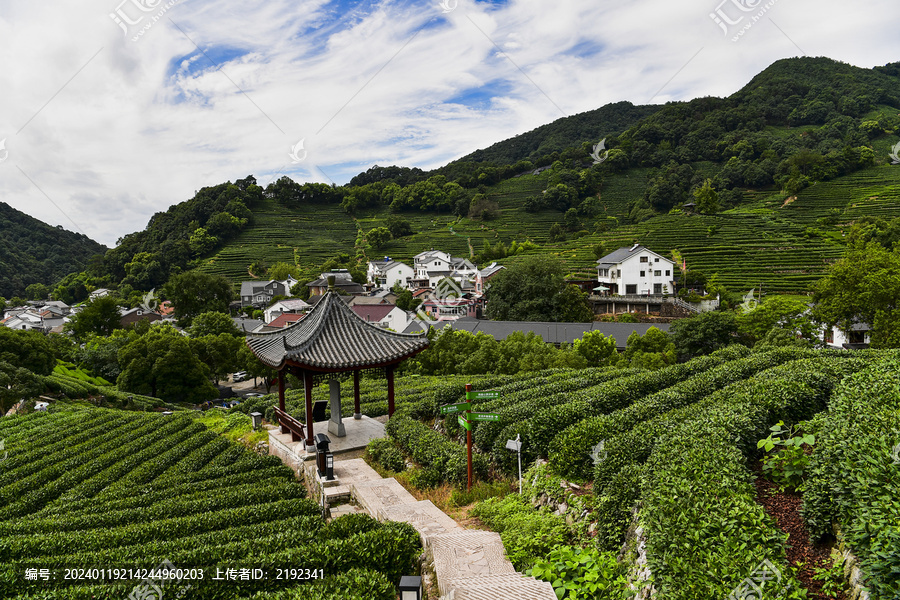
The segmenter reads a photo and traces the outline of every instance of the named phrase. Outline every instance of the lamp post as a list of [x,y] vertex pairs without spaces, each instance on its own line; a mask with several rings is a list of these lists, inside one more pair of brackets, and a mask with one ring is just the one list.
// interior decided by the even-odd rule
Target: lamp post
[[519,494],[522,495],[522,476],[521,453],[521,437],[518,433],[515,440],[508,440],[505,447],[509,450],[517,452],[518,460],[519,486]]
[[402,576],[399,584],[400,600],[422,600],[423,596],[422,585],[422,577],[418,576]]

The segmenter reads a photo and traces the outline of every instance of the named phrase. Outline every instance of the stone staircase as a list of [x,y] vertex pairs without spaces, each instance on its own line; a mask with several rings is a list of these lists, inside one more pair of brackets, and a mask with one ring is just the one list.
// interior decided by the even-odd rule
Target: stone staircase
[[[382,479],[361,459],[335,460],[335,472],[355,473],[356,479],[347,482],[350,494],[369,515],[377,519],[410,523],[419,533],[427,555],[433,564],[442,600],[557,600],[551,584],[517,573],[507,557],[499,533],[462,528],[458,523],[439,509],[430,501],[418,501],[393,478]],[[315,464],[310,464],[306,467],[313,470],[312,478],[307,473],[307,479],[316,479],[314,474]]]

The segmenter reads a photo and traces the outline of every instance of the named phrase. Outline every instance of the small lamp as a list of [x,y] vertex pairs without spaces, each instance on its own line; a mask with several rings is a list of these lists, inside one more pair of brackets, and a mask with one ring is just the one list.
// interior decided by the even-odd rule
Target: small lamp
[[402,576],[399,584],[400,596],[400,600],[422,600],[423,596],[422,585],[422,578],[419,576]]
[[332,452],[325,453],[326,473],[326,481],[332,481],[335,479],[334,474],[334,458]]
[[252,419],[252,425],[254,430],[256,430],[260,427],[262,420],[262,413],[258,412],[251,412],[250,415]]

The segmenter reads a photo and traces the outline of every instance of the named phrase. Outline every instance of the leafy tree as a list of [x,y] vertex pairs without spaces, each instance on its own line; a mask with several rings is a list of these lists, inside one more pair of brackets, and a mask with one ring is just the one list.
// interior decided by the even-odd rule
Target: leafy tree
[[366,238],[367,241],[372,247],[377,249],[382,247],[388,243],[392,238],[391,232],[385,227],[378,227],[372,229],[367,233]]
[[550,243],[554,243],[566,240],[566,236],[561,225],[558,223],[553,223],[549,229],[548,236],[548,240]]
[[812,319],[807,303],[801,300],[795,300],[779,296],[769,296],[764,301],[754,308],[738,315],[737,319],[740,330],[754,341],[760,341],[765,338],[770,330],[778,328],[793,332],[808,340],[816,339],[818,333],[817,328]]
[[85,339],[90,335],[108,336],[115,330],[121,328],[121,317],[117,299],[111,296],[96,298],[85,304],[79,312],[72,317],[65,327],[66,331],[70,331],[77,339]]
[[739,335],[739,330],[736,317],[732,312],[725,312],[713,311],[701,313],[690,318],[677,320],[671,326],[670,333],[680,360],[688,360],[697,356],[709,354],[719,349],[744,340]]
[[815,305],[813,313],[817,320],[829,326],[835,325],[848,332],[854,323],[868,323],[871,327],[871,345],[875,348],[900,348],[900,311],[898,305],[900,294],[900,245],[891,252],[877,242],[871,241],[865,244],[860,243],[848,249],[842,259],[829,266],[825,276],[816,284],[813,299]]
[[305,280],[301,277],[300,280],[292,286],[290,290],[292,297],[299,298],[305,300],[309,300],[311,289],[306,285],[314,280],[310,279]]
[[35,283],[28,286],[25,291],[27,297],[32,300],[45,300],[49,295],[49,290],[46,285],[39,283]]
[[397,307],[407,311],[415,311],[422,302],[422,298],[414,298],[411,291],[407,289],[403,289],[399,293],[395,302]]
[[4,415],[13,406],[22,399],[29,399],[39,395],[44,389],[44,382],[42,378],[26,368],[16,366],[0,359],[0,415]]
[[577,231],[580,227],[580,222],[578,216],[578,210],[574,208],[570,208],[565,212],[564,219],[565,224],[567,230],[572,231]]
[[245,345],[242,338],[228,333],[223,333],[216,335],[207,335],[190,339],[190,347],[193,352],[207,367],[217,383],[231,373],[240,369],[240,348]]
[[592,321],[593,314],[587,302],[587,296],[576,287],[566,283],[562,264],[559,260],[539,255],[531,255],[501,271],[493,278],[491,286],[486,293],[488,317],[495,320],[550,321],[581,322]]
[[55,366],[56,362],[53,349],[45,335],[35,331],[13,330],[0,326],[0,360],[13,366],[27,369],[40,375],[49,375]]
[[120,329],[115,331],[109,336],[92,336],[75,352],[74,361],[82,367],[90,371],[93,375],[102,377],[110,381],[115,381],[122,370],[118,356],[120,350],[138,338],[139,334],[133,329],[126,330]]
[[228,334],[234,336],[241,336],[241,332],[229,315],[219,312],[211,312],[202,313],[195,317],[192,324],[189,329],[190,336],[193,338],[198,338],[211,335],[216,336],[222,334]]
[[6,306],[6,299],[1,296],[0,297],[0,315],[2,315],[5,310]]
[[471,199],[468,215],[469,219],[492,220],[500,216],[500,207],[498,202],[490,199],[483,194],[477,194]]
[[237,363],[240,367],[240,369],[245,371],[255,379],[262,378],[268,394],[269,393],[273,382],[278,373],[261,362],[258,359],[252,352],[246,344],[242,343],[237,355]]
[[574,340],[574,351],[585,358],[588,366],[605,366],[610,364],[614,364],[618,361],[616,342],[614,338],[606,336],[599,331],[586,331],[581,339]]
[[799,337],[795,331],[784,328],[780,326],[776,326],[769,330],[764,337],[755,344],[753,348],[753,352],[762,352],[775,349],[789,347],[795,347],[808,348],[813,345],[811,341],[803,337]]
[[395,239],[411,235],[415,233],[409,221],[398,215],[389,215],[386,225],[392,236]]
[[299,277],[299,270],[296,265],[283,262],[278,262],[269,267],[268,272],[268,278],[273,280],[282,281],[288,279],[288,277],[292,277],[296,279]]
[[209,274],[194,270],[173,276],[163,288],[164,295],[173,303],[174,315],[180,326],[185,327],[190,326],[194,318],[203,312],[227,312],[230,303],[234,296],[230,282],[223,277]]
[[658,369],[675,363],[676,359],[675,345],[669,335],[655,327],[650,327],[643,336],[634,331],[628,338],[624,357],[632,367],[652,369]]
[[168,402],[185,402],[198,403],[218,397],[218,391],[209,380],[209,370],[191,350],[189,342],[172,327],[167,325],[154,327],[145,335],[140,336],[119,351],[118,360],[123,369],[117,380],[118,387],[122,390],[160,398]]
[[701,187],[697,188],[694,192],[694,201],[698,211],[704,214],[715,214],[719,209],[718,195],[713,186],[712,180],[707,178]]

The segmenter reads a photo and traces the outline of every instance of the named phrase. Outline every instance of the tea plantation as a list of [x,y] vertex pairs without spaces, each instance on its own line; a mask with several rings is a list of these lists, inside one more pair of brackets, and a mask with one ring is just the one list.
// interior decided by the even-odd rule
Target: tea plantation
[[[188,416],[147,414],[103,409],[77,409],[0,419],[0,435],[5,447],[0,473],[0,596],[10,598],[126,598],[138,589],[137,598],[154,584],[164,589],[165,597],[206,598],[359,598],[392,599],[400,576],[414,571],[413,562],[421,551],[418,534],[406,524],[382,524],[364,515],[350,515],[325,524],[315,501],[305,498],[305,488],[277,458],[257,455],[213,433]],[[179,576],[163,583],[157,578],[131,574],[163,567],[180,570]],[[214,580],[217,572],[265,573],[265,577]],[[45,577],[26,579],[26,569],[44,570]],[[65,577],[83,569],[77,584]]]

